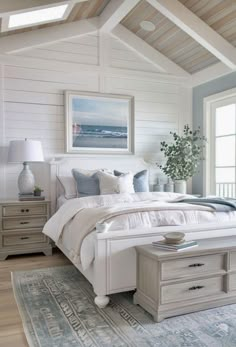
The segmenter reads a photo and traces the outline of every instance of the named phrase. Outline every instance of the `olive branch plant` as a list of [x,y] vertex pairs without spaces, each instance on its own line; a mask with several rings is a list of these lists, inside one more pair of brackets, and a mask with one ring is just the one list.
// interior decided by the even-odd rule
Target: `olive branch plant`
[[203,150],[207,141],[206,137],[201,135],[200,127],[196,130],[192,131],[188,124],[184,125],[183,134],[179,135],[175,132],[169,132],[173,137],[172,143],[167,143],[164,141],[161,142],[161,146],[160,150],[164,153],[164,157],[167,158],[165,165],[158,165],[161,170],[169,177],[173,180],[186,180],[191,177],[196,173],[198,166],[200,162],[203,158]]

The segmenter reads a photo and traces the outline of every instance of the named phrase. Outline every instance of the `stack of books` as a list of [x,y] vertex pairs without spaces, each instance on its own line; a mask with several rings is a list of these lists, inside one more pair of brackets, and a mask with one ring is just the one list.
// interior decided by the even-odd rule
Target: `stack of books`
[[197,242],[192,240],[193,241],[185,241],[181,243],[175,244],[168,243],[164,240],[160,240],[162,241],[156,241],[152,243],[152,245],[159,249],[169,251],[177,251],[177,252],[181,251],[194,247],[198,246],[198,244]]
[[45,200],[45,196],[34,196],[34,194],[19,194],[19,201],[38,201]]

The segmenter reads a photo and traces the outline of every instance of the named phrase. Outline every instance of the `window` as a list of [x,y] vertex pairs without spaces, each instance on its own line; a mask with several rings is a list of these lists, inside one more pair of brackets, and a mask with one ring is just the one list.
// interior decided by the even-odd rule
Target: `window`
[[227,93],[223,93],[224,97],[218,98],[210,97],[211,101],[206,102],[207,110],[206,115],[207,119],[206,124],[207,130],[206,134],[208,141],[206,157],[205,194],[211,194],[223,197],[236,197],[236,90],[233,96],[231,90],[227,98]]
[[43,22],[48,22],[53,20],[57,20],[63,17],[63,16],[68,5],[67,3],[66,5],[64,5],[37,10],[11,15],[9,18],[9,28],[13,28],[37,24],[39,24]]
[[49,23],[54,22],[60,20],[66,19],[70,12],[73,6],[73,3],[69,4],[70,3],[65,3],[60,5],[54,6],[47,6],[28,11],[16,13],[10,15],[2,18],[2,31],[14,30],[16,29],[28,27],[35,25],[39,25],[45,23]]

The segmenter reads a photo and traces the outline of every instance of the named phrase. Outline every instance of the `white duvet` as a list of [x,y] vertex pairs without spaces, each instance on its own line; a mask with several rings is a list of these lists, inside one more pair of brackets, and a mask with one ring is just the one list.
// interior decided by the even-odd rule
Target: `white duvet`
[[71,260],[76,264],[80,263],[85,270],[90,265],[94,257],[94,244],[95,226],[97,222],[101,222],[114,221],[109,229],[109,233],[115,230],[134,230],[143,227],[173,226],[178,225],[211,223],[236,221],[236,212],[216,212],[210,207],[180,203],[176,203],[180,199],[192,196],[187,195],[182,195],[174,193],[162,193],[153,192],[149,193],[121,194],[102,195],[77,199],[72,199],[66,202],[46,224],[43,231],[47,235],[60,247],[66,248],[69,252]]

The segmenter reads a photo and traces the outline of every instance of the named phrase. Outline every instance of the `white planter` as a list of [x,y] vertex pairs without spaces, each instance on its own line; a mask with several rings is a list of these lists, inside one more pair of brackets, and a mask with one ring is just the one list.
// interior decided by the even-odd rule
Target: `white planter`
[[185,194],[187,193],[187,187],[186,180],[175,180],[174,183],[174,190],[176,193]]

